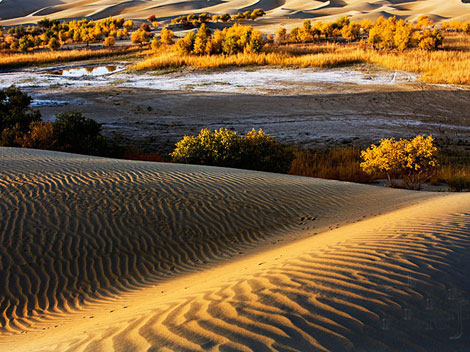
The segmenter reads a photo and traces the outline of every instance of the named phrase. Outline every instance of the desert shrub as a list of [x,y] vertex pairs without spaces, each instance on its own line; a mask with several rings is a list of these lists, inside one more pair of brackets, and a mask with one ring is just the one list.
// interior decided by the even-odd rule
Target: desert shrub
[[65,112],[56,116],[56,119],[53,123],[54,132],[57,139],[57,149],[63,151],[86,154],[99,155],[105,155],[108,145],[105,137],[101,136],[101,125],[92,119],[86,118],[79,112]]
[[42,122],[39,111],[30,109],[31,97],[14,86],[0,91],[0,146],[56,150],[86,154],[116,157],[122,157],[123,149],[116,143],[107,139],[101,135],[101,125],[92,119],[86,118],[79,112],[67,112],[57,115],[55,122]]
[[368,174],[363,171],[360,166],[361,158],[361,149],[352,147],[350,148],[336,148],[324,150],[301,150],[296,152],[289,174],[301,176],[356,182],[363,182],[368,183],[383,176],[380,174]]
[[288,37],[287,31],[285,27],[280,26],[276,33],[275,39],[277,44],[287,41]]
[[265,11],[262,9],[259,8],[255,9],[251,12],[250,17],[253,21],[258,18],[263,16],[266,15]]
[[60,44],[59,40],[55,38],[51,38],[48,43],[47,47],[51,50],[58,50],[56,49],[60,48]]
[[278,142],[271,136],[264,133],[261,129],[257,131],[253,129],[244,136],[241,145],[241,163],[240,167],[248,169],[284,173],[288,173],[294,158],[294,153],[292,149]]
[[180,141],[176,143],[176,148],[170,155],[175,162],[195,164],[226,166],[236,167],[240,161],[240,144],[241,137],[234,132],[226,129],[215,130],[213,133],[210,129],[204,129],[196,136],[186,136]]
[[410,189],[420,189],[422,183],[430,179],[438,165],[437,158],[438,149],[434,145],[434,140],[431,136],[425,137],[420,135],[410,140],[404,139],[397,140],[393,139],[383,139],[378,146],[374,145],[361,152],[362,161],[361,166],[364,171],[369,174],[380,172],[386,173],[390,186],[392,186],[392,178],[397,177],[402,179],[406,186]]
[[225,23],[229,21],[230,21],[231,17],[230,14],[226,13],[225,13],[220,16],[220,20],[223,20],[221,21]]
[[150,26],[148,26],[150,25],[146,23],[142,23],[142,26],[141,24],[140,29],[146,31],[146,32],[150,32],[151,30]]
[[154,36],[154,37],[151,43],[151,48],[154,52],[158,51],[159,47],[160,49],[161,43],[158,39],[157,36]]
[[276,172],[287,172],[293,159],[293,152],[290,148],[275,141],[273,137],[267,135],[261,130],[257,131],[253,130],[248,133],[243,137],[236,134],[236,132],[221,128],[213,132],[208,129],[204,129],[196,136],[186,136],[176,144],[176,148],[170,155],[174,162],[209,165],[251,169],[256,170]]
[[23,131],[27,131],[31,122],[40,121],[41,115],[39,111],[31,109],[30,106],[32,99],[28,94],[24,93],[19,89],[13,86],[8,88],[0,90],[0,132],[7,128],[12,128],[17,125],[17,129]]
[[139,44],[140,44],[141,47],[144,43],[148,43],[149,41],[149,33],[144,30],[139,28],[138,30],[133,32],[131,36],[131,39],[132,43]]
[[3,129],[0,134],[0,146],[16,147],[20,147],[21,145],[21,141],[24,135],[25,135],[25,131],[21,129],[19,124],[15,124],[14,126]]
[[39,149],[54,150],[57,146],[58,141],[57,141],[55,132],[54,131],[54,127],[52,122],[36,121],[38,122],[32,122],[29,127],[29,131],[23,135],[21,139],[18,140],[18,144],[23,148],[30,148]]
[[111,47],[115,45],[115,37],[113,36],[109,36],[105,38],[103,46],[104,45],[106,47]]
[[125,28],[129,29],[133,27],[134,25],[134,21],[132,20],[128,20],[124,22],[123,25]]
[[164,44],[171,44],[173,43],[174,35],[173,31],[170,30],[165,27],[163,28],[162,29],[160,35],[160,41]]

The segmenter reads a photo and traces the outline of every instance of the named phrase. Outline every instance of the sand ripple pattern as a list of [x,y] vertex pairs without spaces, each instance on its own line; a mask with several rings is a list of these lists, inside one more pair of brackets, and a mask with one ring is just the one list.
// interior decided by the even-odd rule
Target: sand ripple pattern
[[[198,270],[206,264],[237,256],[262,241],[274,241],[288,233],[298,237],[298,230],[312,230],[327,224],[343,223],[342,213],[349,209],[357,219],[378,213],[391,205],[381,199],[389,190],[370,191],[364,186],[257,172],[194,166],[123,161],[41,151],[0,148],[0,326],[3,331],[12,333],[34,330],[36,323],[55,315],[77,310],[89,303],[115,299],[120,293],[134,290],[184,272]],[[417,196],[397,192],[396,206]],[[371,204],[375,204],[374,214],[370,213]]]
[[[74,339],[54,345],[57,350],[75,350],[92,351],[110,349],[120,351],[379,351],[466,351],[470,345],[470,256],[470,216],[468,195],[459,195],[435,200],[306,239],[258,256],[267,263],[251,264],[259,267],[229,282],[224,282],[223,278],[215,285],[166,305],[159,305],[157,299],[147,304],[147,311]],[[250,265],[241,259],[239,266]]]

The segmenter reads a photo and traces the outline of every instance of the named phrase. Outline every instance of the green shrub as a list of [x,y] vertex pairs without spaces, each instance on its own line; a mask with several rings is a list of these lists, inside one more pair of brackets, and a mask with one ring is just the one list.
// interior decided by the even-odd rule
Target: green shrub
[[293,159],[294,155],[292,149],[275,141],[273,137],[267,135],[261,130],[257,131],[253,130],[248,133],[243,137],[236,134],[236,132],[222,128],[213,132],[209,129],[204,129],[196,136],[186,136],[176,144],[176,148],[170,155],[174,162],[209,165],[239,168],[275,172],[287,172]]
[[67,112],[57,115],[55,122],[42,122],[40,112],[29,108],[32,98],[15,87],[11,87],[0,91],[0,146],[19,147],[52,150],[112,157],[122,157],[124,150],[114,141],[110,141],[105,137],[101,135],[101,125],[92,119],[86,118],[79,112]]
[[258,132],[253,129],[244,136],[241,145],[241,163],[240,167],[248,169],[273,172],[286,173],[289,171],[294,157],[294,152],[292,148],[277,142],[274,138],[264,133],[261,129]]
[[37,121],[41,121],[41,115],[39,111],[31,109],[30,106],[32,99],[28,94],[24,93],[19,89],[13,86],[0,91],[0,131],[16,128],[24,132],[27,131],[31,122]]
[[106,151],[107,143],[106,138],[101,135],[101,125],[92,119],[86,118],[79,112],[65,112],[56,116],[56,119],[53,124],[54,132],[57,139],[57,149],[60,150],[70,152],[97,155],[101,155]]

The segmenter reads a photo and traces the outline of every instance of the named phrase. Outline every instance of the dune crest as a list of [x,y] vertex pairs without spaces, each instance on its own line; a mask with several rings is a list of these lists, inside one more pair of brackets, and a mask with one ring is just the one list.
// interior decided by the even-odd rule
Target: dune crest
[[50,19],[68,19],[80,17],[87,17],[91,19],[99,19],[111,16],[121,16],[134,19],[144,19],[151,15],[164,19],[191,13],[233,13],[261,8],[267,12],[267,16],[257,23],[262,27],[270,28],[273,20],[289,23],[301,21],[305,18],[316,18],[326,20],[331,20],[339,16],[346,15],[356,19],[370,18],[374,19],[380,16],[396,16],[413,20],[421,14],[428,14],[436,21],[454,18],[461,20],[470,19],[469,9],[470,5],[459,0],[418,0],[414,1],[404,0],[373,0],[365,1],[361,0],[321,1],[291,0],[239,0],[221,1],[217,0],[197,1],[155,0],[151,1],[135,0],[106,1],[100,0],[43,0],[39,1],[23,0],[4,0],[0,4],[0,24],[7,25],[35,22],[47,15]]
[[447,195],[405,191],[362,185],[239,170],[196,166],[125,161],[41,151],[0,148],[0,202],[1,278],[1,347],[16,351],[114,350],[121,351],[139,351],[154,348],[183,351],[230,350],[294,350],[298,351],[379,350],[441,351],[450,346],[456,351],[470,341],[461,324],[468,319],[470,225],[469,194]]

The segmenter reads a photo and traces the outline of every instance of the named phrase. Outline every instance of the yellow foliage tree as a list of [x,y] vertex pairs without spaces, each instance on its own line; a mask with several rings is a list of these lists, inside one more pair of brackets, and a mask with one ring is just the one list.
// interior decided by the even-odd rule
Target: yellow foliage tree
[[383,139],[378,146],[374,145],[361,152],[361,156],[363,160],[360,166],[366,173],[371,174],[379,172],[383,172],[387,174],[389,185],[392,186],[392,178],[397,177],[402,179],[408,189],[420,189],[423,182],[429,180],[435,170],[438,166],[437,157],[438,150],[434,143],[434,139],[430,136],[427,137],[419,135],[411,140],[403,139],[398,140],[392,139]]
[[394,36],[394,44],[397,49],[401,51],[403,51],[411,46],[411,42],[412,34],[413,30],[411,25],[407,24],[405,21],[401,20],[397,23],[396,30]]
[[165,27],[161,30],[160,37],[160,39],[163,44],[172,44],[173,42],[174,35],[173,31],[170,30]]
[[417,20],[417,28],[421,29],[429,27],[431,27],[434,25],[433,21],[429,19],[429,17],[425,15],[421,15]]
[[105,38],[104,42],[104,46],[107,47],[111,47],[115,45],[115,37],[113,36],[109,36]]
[[161,44],[157,37],[155,35],[151,43],[151,46],[152,50],[156,52],[159,48]]
[[354,22],[350,22],[349,24],[344,26],[341,30],[341,33],[342,37],[349,41],[352,41],[357,39],[360,33],[360,29],[361,29],[360,25]]
[[287,41],[288,37],[286,29],[283,27],[279,27],[279,28],[276,33],[276,42],[278,43],[282,43],[286,41]]
[[139,28],[138,30],[132,33],[131,38],[132,43],[139,44],[142,46],[144,42],[145,43],[149,42],[149,37],[148,33],[144,30]]
[[368,19],[365,19],[361,21],[360,26],[367,34],[372,27],[373,27],[373,23],[372,21]]
[[128,29],[132,28],[134,26],[134,22],[132,20],[128,20],[124,22],[123,26]]

